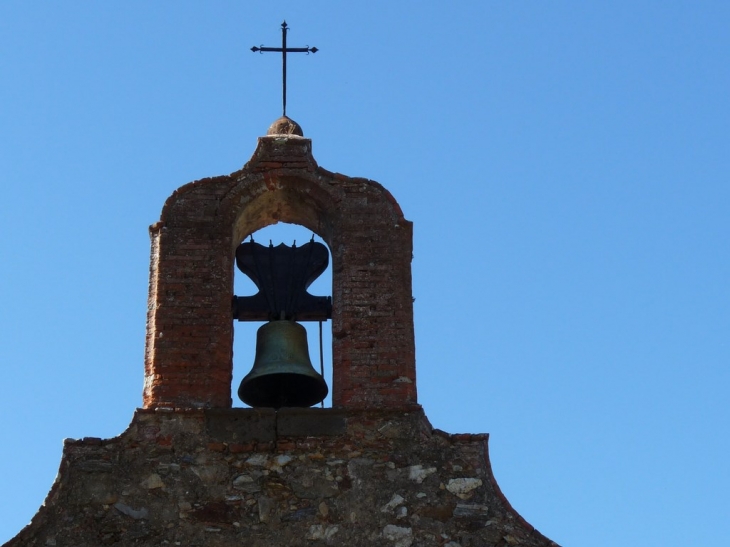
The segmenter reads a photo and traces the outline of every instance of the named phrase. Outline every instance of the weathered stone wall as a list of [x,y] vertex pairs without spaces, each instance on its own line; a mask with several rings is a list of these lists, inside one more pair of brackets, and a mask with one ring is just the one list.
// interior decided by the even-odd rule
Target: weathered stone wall
[[144,407],[149,408],[226,408],[231,406],[232,356],[233,331],[231,305],[235,248],[245,237],[261,228],[279,221],[303,225],[321,236],[331,249],[333,274],[333,407],[404,407],[416,403],[415,358],[411,280],[412,227],[389,192],[376,182],[335,174],[318,167],[311,154],[311,140],[293,135],[274,135],[261,138],[253,157],[242,170],[229,176],[201,180],[181,187],[166,202],[159,222],[151,227],[152,246],[145,367]]
[[487,454],[487,435],[450,435],[433,430],[418,407],[408,412],[319,409],[261,409],[196,410],[172,412],[138,410],[127,432],[111,440],[89,439],[66,441],[60,472],[44,505],[34,520],[5,547],[176,546],[322,546],[326,545],[411,547],[544,546],[555,545],[526,523],[510,506],[494,481]]

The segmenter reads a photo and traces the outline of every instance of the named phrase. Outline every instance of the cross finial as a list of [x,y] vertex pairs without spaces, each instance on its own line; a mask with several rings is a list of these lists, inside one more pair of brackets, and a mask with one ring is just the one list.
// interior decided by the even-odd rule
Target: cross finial
[[255,46],[250,49],[254,52],[282,52],[283,84],[283,115],[286,116],[286,73],[287,53],[299,52],[312,53],[316,53],[319,49],[315,47],[295,48],[287,48],[286,41],[288,26],[285,20],[281,25],[282,31],[282,44],[281,48],[265,47],[263,45],[259,47]]

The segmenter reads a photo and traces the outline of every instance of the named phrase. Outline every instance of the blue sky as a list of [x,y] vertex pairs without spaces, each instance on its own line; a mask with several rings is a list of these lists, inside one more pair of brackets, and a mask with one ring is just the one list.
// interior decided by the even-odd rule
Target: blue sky
[[[0,254],[3,258],[0,324],[0,440],[0,543],[16,534],[38,509],[57,474],[63,437],[112,437],[124,431],[141,399],[150,226],[171,191],[189,181],[239,170],[281,108],[279,57],[250,53],[250,46],[279,44],[281,21],[288,20],[290,46],[318,46],[317,55],[290,57],[288,111],[313,141],[314,158],[326,169],[377,180],[392,192],[415,227],[413,271],[419,399],[434,426],[450,432],[489,432],[493,470],[502,489],[517,511],[546,535],[562,545],[641,545],[730,544],[729,288],[730,136],[730,4],[718,1],[515,2],[186,2],[46,2],[6,0],[0,4]],[[246,328],[237,329],[234,391],[251,364],[252,339]],[[307,231],[277,230],[270,237],[309,239]]]

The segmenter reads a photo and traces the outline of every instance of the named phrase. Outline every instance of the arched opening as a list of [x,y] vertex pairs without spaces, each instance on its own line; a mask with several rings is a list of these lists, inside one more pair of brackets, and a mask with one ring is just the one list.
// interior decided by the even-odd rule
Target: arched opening
[[[251,370],[256,355],[257,331],[266,322],[262,321],[242,321],[234,320],[233,355],[233,380],[231,388],[233,407],[248,407],[238,396],[237,392],[242,380]],[[333,379],[332,360],[332,334],[331,321],[301,321],[299,323],[306,329],[309,357],[315,371],[321,372],[328,387],[327,396],[320,406],[331,407]],[[295,244],[298,248],[312,240],[323,244],[329,249],[322,238],[310,230],[300,225],[281,222],[260,229],[244,239],[249,242],[252,235],[254,242],[264,246],[284,244],[288,246]],[[308,289],[309,293],[316,296],[332,296],[332,263],[331,258],[325,271],[314,280]],[[251,296],[259,290],[250,278],[236,267],[234,271],[234,295],[239,296]]]

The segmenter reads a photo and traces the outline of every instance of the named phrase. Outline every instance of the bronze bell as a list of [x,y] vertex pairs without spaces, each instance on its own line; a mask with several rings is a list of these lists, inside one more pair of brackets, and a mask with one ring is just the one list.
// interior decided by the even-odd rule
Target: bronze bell
[[252,370],[244,377],[238,390],[238,396],[245,403],[253,407],[309,407],[322,401],[328,395],[328,388],[323,378],[313,367],[308,354],[307,332],[303,326],[293,321],[285,320],[270,321],[257,330],[256,354]]

